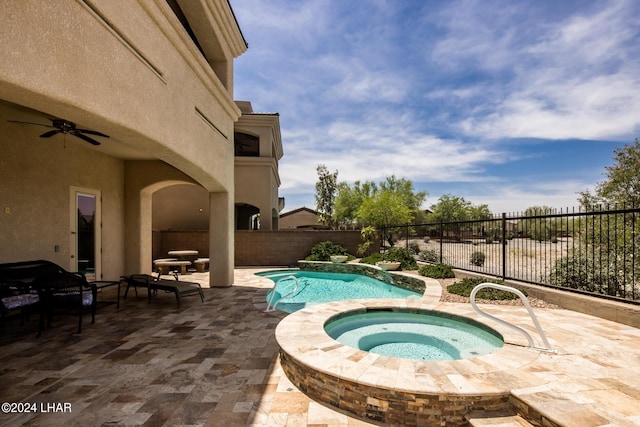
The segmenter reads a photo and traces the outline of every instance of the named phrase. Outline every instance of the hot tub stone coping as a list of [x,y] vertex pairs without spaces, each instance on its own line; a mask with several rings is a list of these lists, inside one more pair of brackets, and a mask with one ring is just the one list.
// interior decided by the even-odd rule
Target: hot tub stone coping
[[[535,361],[541,355],[537,351],[514,345],[506,345],[493,353],[475,358],[449,361],[429,361],[394,358],[375,354],[346,346],[330,338],[323,328],[326,322],[340,313],[372,307],[406,307],[412,310],[444,311],[471,318],[474,313],[458,304],[445,303],[433,305],[419,300],[376,300],[340,301],[312,306],[286,316],[277,326],[275,333],[280,349],[280,363],[290,382],[313,399],[345,410],[365,419],[374,419],[382,422],[403,425],[424,425],[424,417],[427,413],[434,421],[448,425],[466,425],[465,417],[473,411],[509,410],[512,404],[510,397],[514,388],[544,386],[545,380],[525,373],[525,366]],[[495,327],[507,340],[514,338],[512,329]]]
[[[343,345],[330,337],[323,328],[327,321],[345,311],[363,310],[369,307],[388,307],[396,309],[404,307],[414,310],[442,311],[471,318],[481,323],[485,323],[471,312],[459,313],[458,304],[444,303],[435,306],[428,304],[416,304],[416,300],[377,300],[342,301],[321,304],[300,310],[285,317],[276,328],[276,339],[282,351],[297,362],[323,373],[341,379],[376,387],[410,393],[438,394],[457,393],[461,395],[496,394],[511,391],[514,377],[518,377],[523,367],[539,357],[540,352],[521,346],[524,339],[510,329],[492,325],[505,339],[505,346],[493,353],[475,358],[450,361],[429,361],[394,358],[371,353]],[[404,381],[398,381],[399,375]],[[509,344],[515,341],[517,345]]]

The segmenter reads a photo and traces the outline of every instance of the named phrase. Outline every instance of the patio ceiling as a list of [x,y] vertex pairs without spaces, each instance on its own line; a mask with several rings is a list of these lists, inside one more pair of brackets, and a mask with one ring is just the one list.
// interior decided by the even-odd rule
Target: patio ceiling
[[[87,125],[78,121],[71,117],[60,117],[53,108],[50,113],[43,112],[26,107],[18,105],[8,101],[0,100],[0,128],[6,128],[10,134],[14,128],[16,132],[27,132],[37,139],[42,133],[46,132],[47,128],[27,123],[35,123],[50,126],[52,118],[63,118],[74,122],[78,128],[88,129],[98,131],[109,135],[109,139],[96,137],[102,143],[98,146],[93,146],[84,142],[80,139],[73,137],[69,137],[66,141],[73,143],[80,143],[89,148],[109,156],[129,160],[134,160],[155,159],[151,154],[140,151],[118,139],[117,135],[107,127],[101,127],[97,129],[92,125]],[[57,135],[50,140],[42,140],[43,147],[61,137]],[[23,122],[27,122],[25,124],[19,123],[13,123],[14,121]]]

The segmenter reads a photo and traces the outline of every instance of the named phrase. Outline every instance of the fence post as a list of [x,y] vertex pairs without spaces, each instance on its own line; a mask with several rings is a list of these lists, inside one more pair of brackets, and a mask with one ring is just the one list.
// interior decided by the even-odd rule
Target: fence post
[[443,223],[441,219],[440,224],[439,232],[440,248],[439,252],[440,254],[440,264],[444,263],[443,262]]
[[506,213],[502,212],[502,235],[501,239],[502,245],[502,281],[506,280],[506,265],[507,261],[506,256],[506,247],[507,243],[506,234]]
[[405,247],[407,250],[408,252],[409,248],[409,223],[406,224],[405,236],[405,240],[406,244]]

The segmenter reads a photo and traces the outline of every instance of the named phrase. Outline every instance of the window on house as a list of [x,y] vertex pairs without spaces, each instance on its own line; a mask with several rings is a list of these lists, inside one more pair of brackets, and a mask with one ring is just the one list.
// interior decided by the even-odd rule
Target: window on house
[[235,156],[242,157],[259,157],[260,155],[259,138],[254,136],[243,133],[236,132],[234,134],[234,138]]

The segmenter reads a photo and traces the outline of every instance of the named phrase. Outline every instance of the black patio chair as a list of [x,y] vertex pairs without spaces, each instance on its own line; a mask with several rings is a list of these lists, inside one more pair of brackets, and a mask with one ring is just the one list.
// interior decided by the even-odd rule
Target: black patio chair
[[20,314],[20,324],[23,325],[29,320],[32,308],[39,305],[40,299],[37,291],[29,286],[29,285],[19,281],[5,281],[0,281],[0,324],[4,324],[5,320],[13,310],[19,310]]
[[43,306],[42,308],[47,318],[47,326],[51,325],[54,313],[60,313],[69,310],[78,316],[78,326],[77,333],[81,333],[82,329],[83,316],[85,309],[89,309],[91,316],[91,324],[95,323],[95,319],[97,295],[97,290],[96,285],[87,281],[83,273],[75,272],[70,272],[60,269],[55,275],[47,276],[40,276],[34,280],[33,286],[39,290]]
[[[35,300],[37,294],[41,314],[38,332],[38,337],[43,330],[45,316],[51,326],[54,312],[59,312],[71,308],[78,317],[78,333],[81,333],[83,312],[87,308],[91,309],[92,323],[95,323],[96,294],[97,290],[95,284],[89,284],[83,274],[69,272],[51,261],[43,260],[34,260],[0,264],[0,281],[5,289],[12,286],[22,292],[22,303]],[[9,302],[18,303],[18,299],[10,299]]]

